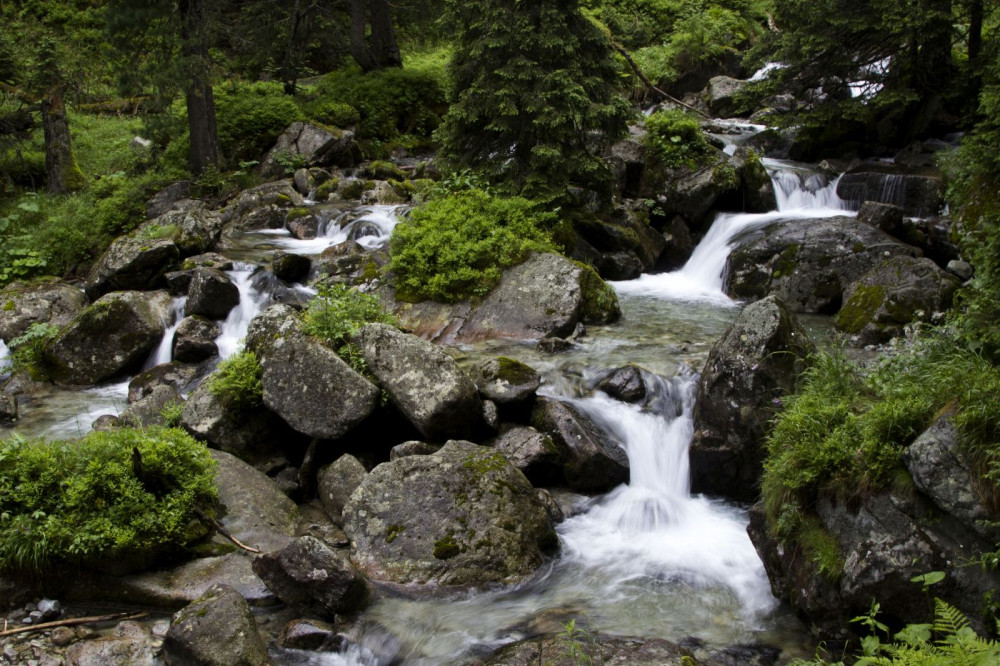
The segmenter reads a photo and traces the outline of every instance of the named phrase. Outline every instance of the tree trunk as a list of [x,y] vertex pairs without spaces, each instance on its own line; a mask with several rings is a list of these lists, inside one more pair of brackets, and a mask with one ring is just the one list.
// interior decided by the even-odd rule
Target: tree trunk
[[209,166],[218,165],[219,159],[218,139],[213,92],[209,79],[209,57],[205,34],[206,16],[205,0],[181,0],[178,5],[181,15],[182,55],[187,66],[189,78],[185,85],[185,94],[190,134],[189,166],[194,175],[201,175]]
[[350,32],[350,52],[352,56],[364,72],[372,71],[378,67],[369,46],[366,35],[368,0],[350,0],[351,27]]
[[371,38],[371,49],[377,68],[382,69],[392,67],[402,67],[402,61],[394,31],[391,4],[386,0],[369,0],[370,4]]
[[294,95],[297,81],[298,67],[293,63],[296,46],[297,32],[300,19],[300,0],[295,0],[290,18],[291,22],[288,42],[284,56],[283,63],[280,69],[280,74],[282,79],[285,94]]
[[76,163],[72,151],[71,141],[62,92],[62,83],[56,83],[41,104],[45,149],[45,159],[47,179],[47,191],[51,194],[61,194],[80,189],[83,185],[83,176]]
[[969,33],[968,42],[968,60],[975,75],[978,75],[978,62],[982,49],[982,35],[984,15],[984,11],[983,0],[972,0],[970,3]]

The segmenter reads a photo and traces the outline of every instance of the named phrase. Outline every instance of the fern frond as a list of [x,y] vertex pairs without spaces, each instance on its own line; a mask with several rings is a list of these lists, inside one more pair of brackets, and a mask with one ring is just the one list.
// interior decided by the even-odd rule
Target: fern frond
[[947,637],[957,635],[959,631],[969,626],[968,620],[961,611],[941,599],[935,598],[935,612],[934,631]]

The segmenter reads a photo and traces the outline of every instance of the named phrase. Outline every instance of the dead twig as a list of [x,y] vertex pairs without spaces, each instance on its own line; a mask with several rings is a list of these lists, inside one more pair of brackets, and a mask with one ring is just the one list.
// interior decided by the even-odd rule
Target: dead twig
[[70,626],[91,623],[119,620],[122,621],[140,619],[149,615],[145,612],[127,612],[98,616],[92,616],[76,618],[72,618],[10,629],[5,629],[0,632],[0,638],[18,634],[44,630],[64,626]]
[[256,554],[259,554],[263,551],[248,546],[242,543],[227,530],[216,520],[199,509],[195,508],[195,514],[204,521],[208,523],[217,531],[233,543],[238,547],[248,552]]

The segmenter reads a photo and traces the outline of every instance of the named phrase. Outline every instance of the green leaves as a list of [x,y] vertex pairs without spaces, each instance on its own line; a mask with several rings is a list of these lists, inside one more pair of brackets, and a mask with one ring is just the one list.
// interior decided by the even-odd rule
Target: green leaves
[[365,366],[359,350],[351,343],[351,336],[366,324],[375,323],[397,324],[393,316],[387,314],[376,296],[360,292],[342,284],[319,285],[317,296],[313,298],[303,316],[303,331],[321,339],[339,354],[341,358],[359,372],[365,372]]
[[259,361],[254,352],[243,350],[222,361],[208,380],[208,389],[227,408],[240,413],[245,413],[261,405],[263,391],[261,379],[262,369]]

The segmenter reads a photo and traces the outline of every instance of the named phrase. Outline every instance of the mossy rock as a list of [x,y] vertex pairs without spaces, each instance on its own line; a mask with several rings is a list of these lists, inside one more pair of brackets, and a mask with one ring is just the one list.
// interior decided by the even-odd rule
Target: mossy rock
[[406,179],[406,174],[397,166],[390,161],[377,160],[370,163],[362,169],[363,173],[370,178],[377,180],[391,180],[402,181]]
[[617,294],[613,288],[599,276],[593,268],[584,264],[577,264],[581,266],[580,283],[582,294],[582,322],[590,324],[607,324],[618,320],[622,314]]

